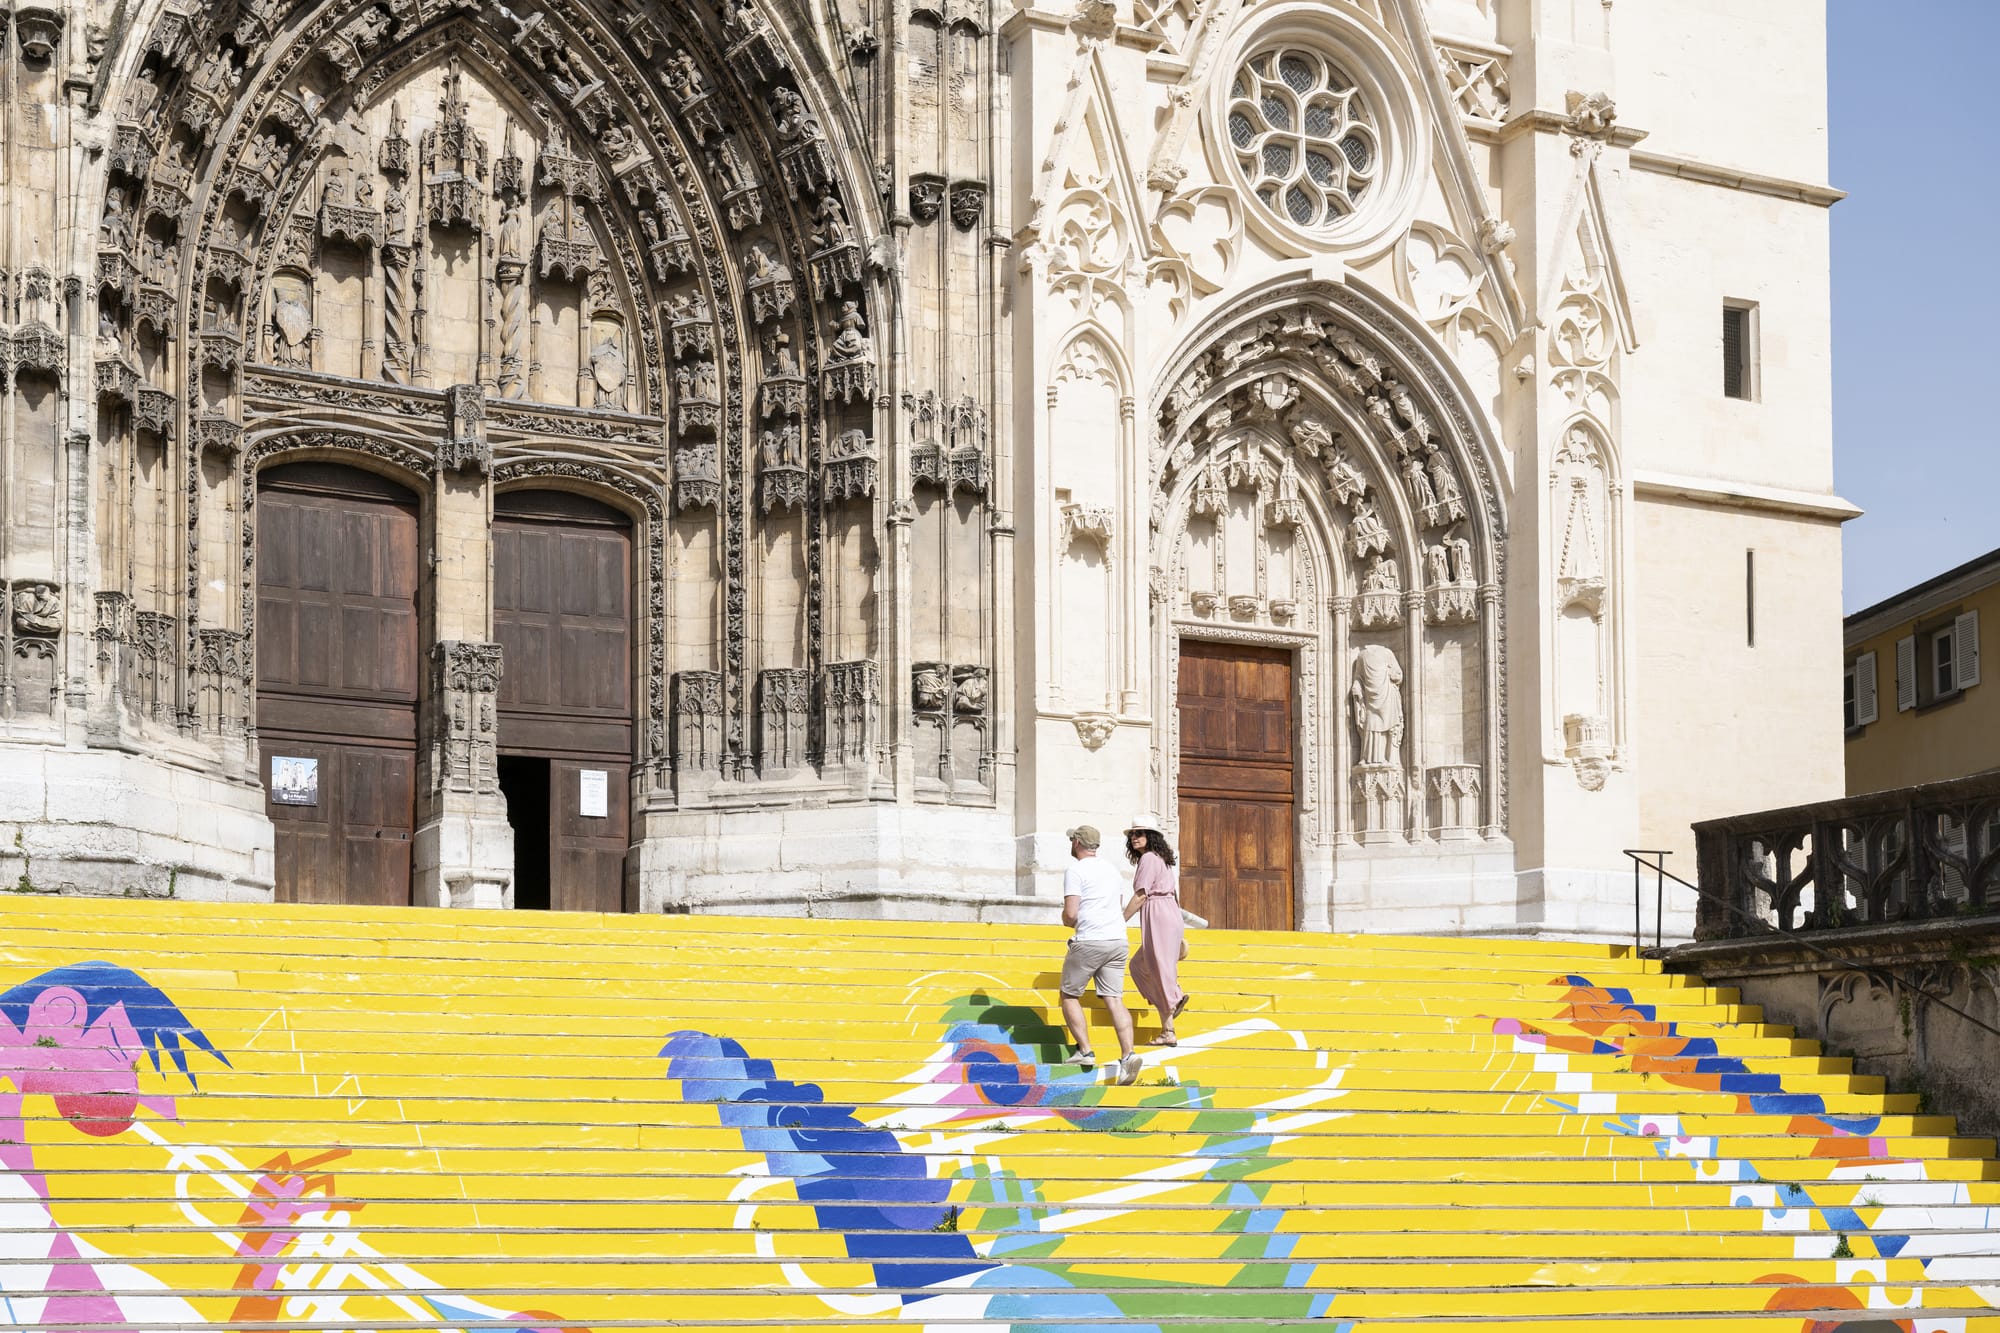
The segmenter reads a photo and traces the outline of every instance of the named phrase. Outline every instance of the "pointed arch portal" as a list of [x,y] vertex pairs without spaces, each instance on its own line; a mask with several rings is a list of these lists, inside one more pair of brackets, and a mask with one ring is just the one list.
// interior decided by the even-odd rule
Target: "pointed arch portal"
[[1274,284],[1200,331],[1162,384],[1151,508],[1157,697],[1178,702],[1156,734],[1166,816],[1178,816],[1194,909],[1221,925],[1271,928],[1325,920],[1328,904],[1293,894],[1298,869],[1323,867],[1335,901],[1368,862],[1394,861],[1413,846],[1500,841],[1505,830],[1504,515],[1490,424],[1433,342],[1361,285],[1303,280]]

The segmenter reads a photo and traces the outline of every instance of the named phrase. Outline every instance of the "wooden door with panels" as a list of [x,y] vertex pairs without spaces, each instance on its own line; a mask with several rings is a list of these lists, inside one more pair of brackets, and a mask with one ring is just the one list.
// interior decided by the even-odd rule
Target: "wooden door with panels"
[[1183,904],[1218,928],[1287,930],[1295,927],[1294,877],[1296,806],[1292,655],[1288,650],[1185,639],[1181,640],[1178,681],[1179,749],[1180,880]]
[[304,463],[268,468],[257,478],[257,718],[268,812],[274,824],[276,896],[281,901],[399,906],[410,901],[420,654],[418,646],[419,504],[415,495],[385,478],[359,469],[326,463]]
[[496,496],[493,532],[494,623],[504,660],[499,696],[500,777],[516,839],[516,906],[615,912],[624,908],[624,870],[629,840],[630,774],[635,732],[632,661],[632,536],[630,520],[614,509],[584,497],[555,491],[518,491]]

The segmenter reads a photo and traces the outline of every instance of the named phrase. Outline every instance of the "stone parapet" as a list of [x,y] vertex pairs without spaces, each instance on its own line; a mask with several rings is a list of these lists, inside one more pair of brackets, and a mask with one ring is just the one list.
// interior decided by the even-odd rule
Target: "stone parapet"
[[1767,1021],[1794,1024],[1801,1036],[1818,1037],[1833,1053],[1853,1055],[1858,1072],[1886,1077],[1892,1088],[1925,1093],[1929,1112],[1958,1115],[1960,1134],[1992,1134],[2000,1130],[2000,1034],[1968,1021],[1964,1014],[2000,1029],[2000,919],[1866,927],[1815,932],[1810,938],[1773,934],[1684,945],[1667,954],[1669,970],[1702,975],[1711,985],[1739,987],[1743,1002],[1762,1006]]

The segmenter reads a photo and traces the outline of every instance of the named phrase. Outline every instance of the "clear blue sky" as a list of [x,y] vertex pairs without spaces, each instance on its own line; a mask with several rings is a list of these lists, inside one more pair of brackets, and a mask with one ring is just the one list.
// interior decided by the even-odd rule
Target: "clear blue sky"
[[1885,6],[1878,0],[1828,0],[1831,183],[1850,195],[1833,209],[1834,435],[1837,491],[1869,512],[1845,526],[1845,609],[1854,611],[2000,546],[2000,411],[1991,400],[2000,362],[2000,147],[1992,126],[1993,52],[2000,47],[2000,0],[1929,0],[1909,7]]

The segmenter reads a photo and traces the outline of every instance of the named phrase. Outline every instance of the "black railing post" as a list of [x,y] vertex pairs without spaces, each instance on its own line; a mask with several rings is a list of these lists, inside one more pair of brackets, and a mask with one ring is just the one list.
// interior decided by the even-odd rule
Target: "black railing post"
[[1635,956],[1640,952],[1642,945],[1642,900],[1641,877],[1642,863],[1638,855],[1628,853],[1632,860],[1634,929],[1633,951]]
[[1665,874],[1664,857],[1672,852],[1660,852],[1655,864],[1656,872],[1656,905],[1655,928],[1655,950],[1662,948],[1662,930]]

